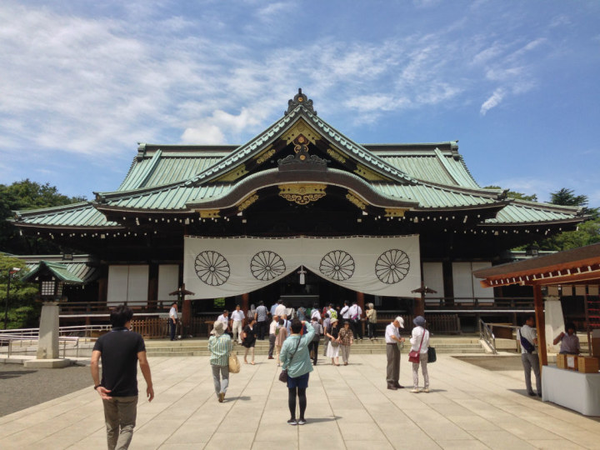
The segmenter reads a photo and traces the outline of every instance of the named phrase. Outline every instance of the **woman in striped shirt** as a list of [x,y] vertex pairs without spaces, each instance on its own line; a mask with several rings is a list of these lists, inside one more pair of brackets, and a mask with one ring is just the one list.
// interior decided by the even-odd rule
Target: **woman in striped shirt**
[[215,391],[219,402],[223,402],[228,387],[229,379],[229,357],[233,344],[229,335],[224,333],[224,326],[223,322],[215,321],[212,335],[209,339],[208,346],[210,353],[210,360],[213,376]]

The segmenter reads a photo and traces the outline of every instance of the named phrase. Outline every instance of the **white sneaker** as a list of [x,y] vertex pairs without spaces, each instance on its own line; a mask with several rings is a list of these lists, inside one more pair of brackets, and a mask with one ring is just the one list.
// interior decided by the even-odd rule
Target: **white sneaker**
[[424,388],[422,392],[427,393],[431,392],[430,391],[429,388]]
[[409,392],[414,393],[418,393],[420,392],[418,388],[414,388]]

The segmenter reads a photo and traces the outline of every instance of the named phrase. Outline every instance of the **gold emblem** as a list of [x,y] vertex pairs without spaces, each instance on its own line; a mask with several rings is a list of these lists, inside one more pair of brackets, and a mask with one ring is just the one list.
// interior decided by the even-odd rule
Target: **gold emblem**
[[321,184],[293,184],[289,185],[279,185],[280,192],[279,194],[282,198],[300,205],[305,205],[318,200],[326,195],[326,189],[327,185]]

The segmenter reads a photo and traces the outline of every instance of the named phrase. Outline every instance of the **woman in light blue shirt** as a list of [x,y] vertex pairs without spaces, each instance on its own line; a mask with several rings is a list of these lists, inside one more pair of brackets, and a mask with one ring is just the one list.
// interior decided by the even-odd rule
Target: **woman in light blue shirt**
[[[308,346],[313,339],[315,333],[314,329],[310,323],[301,321],[294,319],[291,325],[291,336],[288,337],[283,344],[280,355],[283,370],[287,370],[288,376],[287,386],[288,388],[288,404],[291,416],[287,423],[291,425],[304,425],[306,422],[304,416],[307,404],[306,394],[306,390],[308,386],[309,374],[313,369],[310,358]],[[296,396],[299,400],[300,413],[298,420],[296,418]],[[306,328],[306,334],[300,335],[304,325]]]

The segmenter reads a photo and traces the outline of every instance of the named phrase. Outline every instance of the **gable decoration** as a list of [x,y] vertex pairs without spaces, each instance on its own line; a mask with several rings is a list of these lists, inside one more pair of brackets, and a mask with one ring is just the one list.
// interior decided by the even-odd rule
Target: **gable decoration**
[[212,238],[188,236],[184,238],[184,284],[196,294],[194,299],[208,299],[235,296],[254,291],[281,279],[303,266],[315,274],[331,282],[352,290],[368,294],[384,296],[413,297],[411,290],[421,284],[419,242],[418,235],[405,236],[297,237],[273,238],[243,237]]

